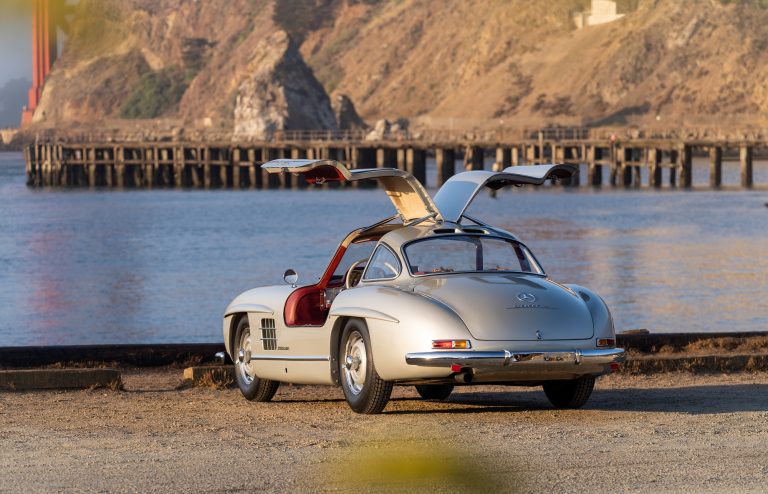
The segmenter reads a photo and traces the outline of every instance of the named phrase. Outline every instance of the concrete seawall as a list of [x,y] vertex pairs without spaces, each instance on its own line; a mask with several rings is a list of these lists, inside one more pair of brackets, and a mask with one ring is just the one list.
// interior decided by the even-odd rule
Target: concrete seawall
[[[696,370],[731,371],[768,369],[768,332],[750,332],[746,333],[675,333],[617,334],[617,346],[626,349],[631,360],[624,368],[629,372],[646,372],[680,370]],[[196,344],[162,344],[116,345],[26,347],[0,347],[0,368],[8,369],[41,367],[56,364],[85,365],[99,363],[145,367],[153,367],[177,364],[194,365],[213,363],[217,352],[224,352],[224,346],[220,343],[200,343]]]

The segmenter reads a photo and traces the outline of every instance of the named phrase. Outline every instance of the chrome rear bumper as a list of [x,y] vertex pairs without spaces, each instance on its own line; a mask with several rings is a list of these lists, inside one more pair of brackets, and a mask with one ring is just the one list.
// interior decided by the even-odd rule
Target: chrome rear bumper
[[558,351],[519,351],[511,352],[506,350],[498,351],[456,351],[452,350],[428,352],[408,353],[405,358],[407,364],[426,367],[449,367],[453,365],[476,368],[513,367],[524,367],[530,364],[544,365],[553,364],[557,366],[569,365],[607,365],[615,363],[623,363],[626,359],[626,352],[618,347],[609,349],[598,349]]

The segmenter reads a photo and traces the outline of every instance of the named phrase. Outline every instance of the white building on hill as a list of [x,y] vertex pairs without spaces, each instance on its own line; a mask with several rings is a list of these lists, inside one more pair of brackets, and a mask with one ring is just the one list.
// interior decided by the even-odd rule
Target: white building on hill
[[624,16],[624,14],[617,14],[617,6],[615,1],[607,0],[591,0],[591,8],[589,11],[578,13],[574,15],[574,22],[578,30],[585,27],[608,23],[616,20]]

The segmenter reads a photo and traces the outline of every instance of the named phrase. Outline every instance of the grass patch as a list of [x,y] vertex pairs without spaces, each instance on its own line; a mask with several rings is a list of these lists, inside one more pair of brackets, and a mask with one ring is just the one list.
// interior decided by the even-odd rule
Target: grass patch
[[199,379],[195,381],[194,385],[197,387],[201,387],[220,390],[226,389],[234,385],[234,381],[229,373],[221,370],[212,370],[207,372]]
[[92,391],[100,389],[106,389],[117,392],[125,390],[124,385],[120,377],[117,379],[112,381],[104,385],[93,385],[88,387],[87,390]]
[[338,55],[347,50],[352,41],[357,36],[357,31],[354,27],[341,32],[338,37],[330,42],[325,46],[313,57],[309,60],[309,64],[313,69],[315,75],[329,94],[333,92],[344,77],[345,73],[342,67],[338,65],[336,59]]

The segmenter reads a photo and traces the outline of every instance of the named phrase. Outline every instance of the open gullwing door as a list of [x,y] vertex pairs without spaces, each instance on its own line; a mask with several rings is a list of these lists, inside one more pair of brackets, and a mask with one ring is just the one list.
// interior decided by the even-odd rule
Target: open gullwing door
[[320,184],[328,182],[350,182],[367,179],[377,180],[384,189],[404,222],[430,217],[437,221],[443,220],[440,212],[421,183],[408,172],[394,168],[348,169],[342,164],[333,160],[293,159],[277,159],[265,163],[260,167],[269,173],[290,173],[303,176],[309,184]]
[[572,165],[559,164],[557,165],[530,165],[509,167],[500,172],[496,172],[480,170],[463,172],[453,176],[441,187],[434,198],[434,202],[441,212],[444,220],[458,223],[464,213],[480,190],[486,187],[495,190],[512,185],[542,185],[546,180],[568,178],[578,172],[578,168]]

